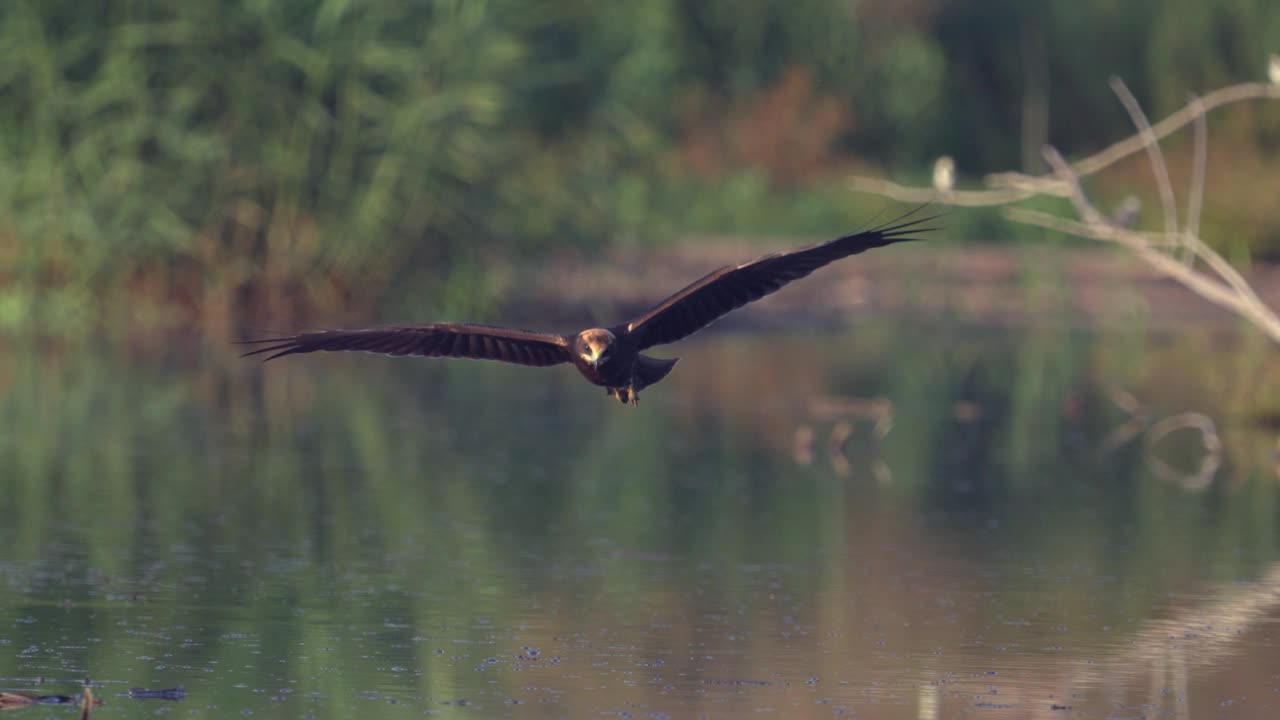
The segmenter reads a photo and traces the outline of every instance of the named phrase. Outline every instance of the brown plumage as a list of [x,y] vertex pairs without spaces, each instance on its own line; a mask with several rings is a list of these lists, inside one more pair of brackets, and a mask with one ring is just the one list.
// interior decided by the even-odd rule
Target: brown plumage
[[919,239],[916,234],[935,229],[921,226],[933,217],[909,220],[910,214],[886,225],[805,248],[766,255],[746,263],[715,270],[665,300],[637,319],[608,328],[592,328],[571,336],[532,332],[482,324],[440,323],[301,333],[294,336],[246,341],[263,346],[245,355],[267,354],[267,360],[292,354],[320,351],[365,351],[397,356],[453,357],[494,360],[539,367],[572,362],[584,377],[624,402],[637,403],[639,391],[665,378],[677,361],[645,357],[639,351],[683,339],[737,308],[761,298],[835,260],[898,242]]

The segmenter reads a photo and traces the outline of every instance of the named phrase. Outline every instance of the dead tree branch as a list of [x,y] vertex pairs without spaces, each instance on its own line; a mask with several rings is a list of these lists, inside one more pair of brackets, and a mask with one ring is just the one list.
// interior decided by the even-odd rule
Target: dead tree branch
[[[1242,275],[1199,237],[1207,160],[1206,113],[1229,104],[1258,99],[1280,100],[1280,84],[1246,83],[1223,88],[1200,97],[1192,97],[1184,107],[1152,126],[1135,98],[1122,81],[1114,79],[1111,86],[1134,124],[1137,133],[1089,157],[1070,163],[1053,147],[1043,149],[1052,172],[1042,175],[1003,173],[986,176],[987,190],[961,190],[904,186],[888,180],[859,176],[848,179],[850,189],[911,203],[929,202],[955,206],[1006,206],[1004,214],[1011,221],[1121,245],[1161,272],[1178,281],[1202,297],[1247,319],[1273,340],[1280,344],[1280,318],[1261,301]],[[1161,200],[1163,232],[1138,232],[1109,220],[1090,202],[1080,180],[1140,151],[1146,151]],[[1180,227],[1172,180],[1159,141],[1190,124],[1194,130],[1193,163],[1184,224]],[[1070,199],[1078,221],[1014,205],[1020,201],[1040,195]]]

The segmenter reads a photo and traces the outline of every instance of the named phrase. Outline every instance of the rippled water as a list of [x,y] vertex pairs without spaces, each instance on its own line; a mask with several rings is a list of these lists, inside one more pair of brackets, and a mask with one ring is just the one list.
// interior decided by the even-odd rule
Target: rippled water
[[[638,410],[621,406],[565,368],[541,371],[490,364],[321,356],[256,365],[215,346],[187,354],[144,348],[15,344],[0,361],[0,691],[74,696],[88,677],[105,716],[454,717],[1271,718],[1280,712],[1280,578],[1275,433],[1249,421],[1280,396],[1280,369],[1266,351],[1195,338],[1136,343],[1130,338],[1044,332],[1013,335],[901,323],[870,326],[843,337],[711,335],[679,347],[683,361],[668,381],[645,392]],[[133,688],[183,688],[181,700],[126,698]],[[75,705],[16,710],[15,717],[75,715]]]

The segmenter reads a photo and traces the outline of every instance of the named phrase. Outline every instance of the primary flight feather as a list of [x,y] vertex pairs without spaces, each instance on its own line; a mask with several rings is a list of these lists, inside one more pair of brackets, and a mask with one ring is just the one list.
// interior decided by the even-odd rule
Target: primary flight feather
[[658,359],[639,354],[644,349],[681,340],[735,309],[761,298],[835,260],[894,243],[919,239],[918,234],[935,229],[921,226],[934,218],[908,219],[910,214],[882,226],[793,251],[768,254],[744,264],[717,269],[674,294],[636,319],[607,328],[591,328],[571,336],[541,333],[481,324],[451,323],[387,326],[350,330],[333,330],[246,341],[263,345],[245,355],[267,354],[267,360],[293,354],[321,351],[362,351],[398,356],[450,357],[494,360],[539,367],[572,362],[586,379],[624,402],[637,403],[639,391],[665,378],[678,359]]

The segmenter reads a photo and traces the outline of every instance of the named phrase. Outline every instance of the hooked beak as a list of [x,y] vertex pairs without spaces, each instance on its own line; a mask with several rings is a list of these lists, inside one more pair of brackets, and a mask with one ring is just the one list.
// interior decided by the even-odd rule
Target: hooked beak
[[590,353],[582,356],[584,360],[594,368],[597,368],[601,359],[599,351],[595,347],[589,348]]

